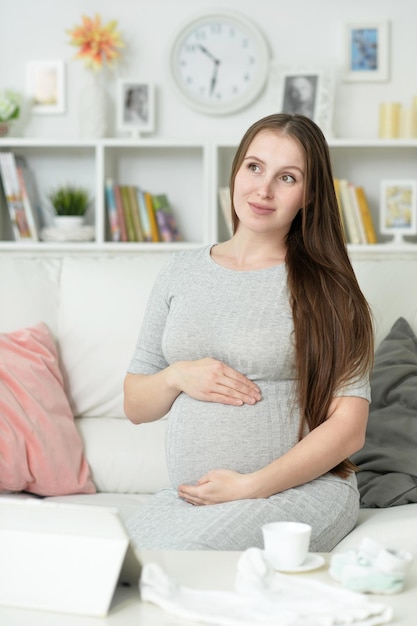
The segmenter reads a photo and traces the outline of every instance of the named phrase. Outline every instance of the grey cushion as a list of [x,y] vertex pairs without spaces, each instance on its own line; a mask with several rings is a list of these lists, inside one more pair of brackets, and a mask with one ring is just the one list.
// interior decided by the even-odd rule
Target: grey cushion
[[374,368],[371,377],[372,402],[370,406],[370,412],[365,445],[362,450],[353,455],[351,460],[362,470],[357,474],[362,507],[388,507],[417,501],[417,339],[411,327],[404,318],[399,318],[376,351]]

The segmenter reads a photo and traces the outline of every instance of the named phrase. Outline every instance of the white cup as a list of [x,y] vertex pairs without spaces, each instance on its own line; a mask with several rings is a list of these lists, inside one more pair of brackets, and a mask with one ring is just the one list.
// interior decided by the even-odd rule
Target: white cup
[[289,522],[283,521],[265,524],[262,528],[265,552],[265,557],[274,568],[279,569],[294,569],[302,565],[308,554],[312,527],[309,524],[297,522]]

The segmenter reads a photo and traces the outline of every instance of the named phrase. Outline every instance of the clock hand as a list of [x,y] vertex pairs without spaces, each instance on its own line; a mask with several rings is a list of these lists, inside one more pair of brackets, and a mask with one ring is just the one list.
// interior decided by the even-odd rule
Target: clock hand
[[202,44],[198,44],[198,46],[202,52],[208,56],[218,65],[220,62],[219,60],[215,58],[213,54],[208,51]]
[[216,59],[213,73],[210,86],[210,95],[212,95],[214,91],[217,81],[218,70],[220,63],[220,61]]
[[198,46],[203,53],[213,60],[214,66],[213,74],[211,79],[210,86],[210,94],[211,96],[214,92],[215,87],[217,82],[217,77],[219,65],[220,65],[221,61],[218,59],[201,44],[198,44]]

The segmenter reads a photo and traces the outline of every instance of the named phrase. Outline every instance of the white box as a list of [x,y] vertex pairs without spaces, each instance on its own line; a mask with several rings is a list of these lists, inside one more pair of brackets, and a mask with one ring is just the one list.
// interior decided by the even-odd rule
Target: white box
[[[30,498],[21,500],[1,497],[0,502],[0,604],[15,607],[55,611],[96,616],[106,616],[128,552],[129,538],[116,509],[96,506],[83,506],[49,502]],[[125,573],[130,582],[138,582],[140,567],[130,548],[129,553],[129,571]]]

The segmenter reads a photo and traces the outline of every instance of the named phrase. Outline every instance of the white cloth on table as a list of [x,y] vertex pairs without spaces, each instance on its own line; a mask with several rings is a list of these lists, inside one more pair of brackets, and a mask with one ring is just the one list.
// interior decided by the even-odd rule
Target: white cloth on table
[[144,564],[139,585],[142,600],[154,603],[167,612],[178,617],[221,626],[252,626],[256,625],[305,626],[339,626],[349,624],[353,626],[374,626],[390,622],[392,618],[392,609],[381,603],[372,601],[364,595],[303,577],[297,577],[281,574],[273,570],[264,557],[263,551],[257,548],[250,548],[243,553],[238,563],[236,582],[236,591],[207,591],[181,586],[167,576],[161,567],[154,563]]

